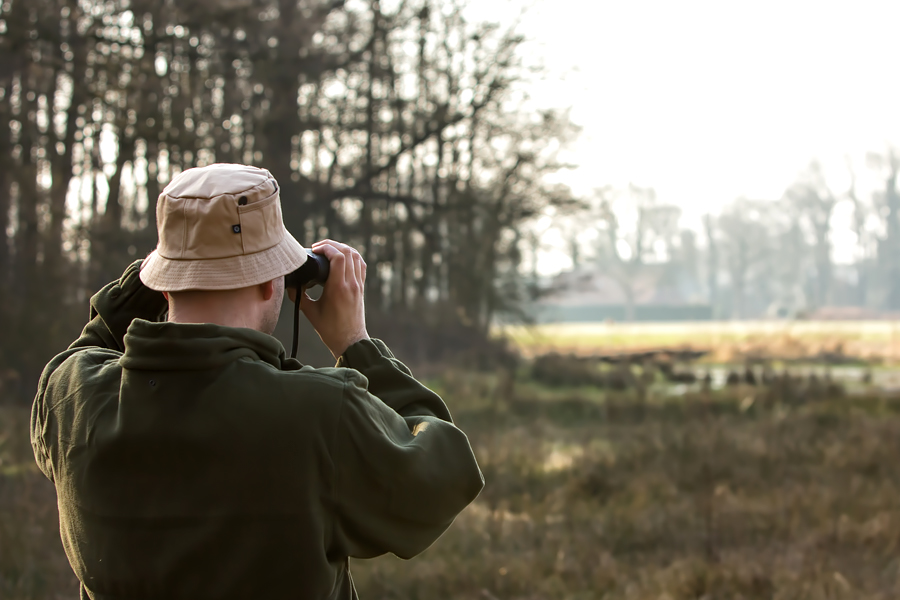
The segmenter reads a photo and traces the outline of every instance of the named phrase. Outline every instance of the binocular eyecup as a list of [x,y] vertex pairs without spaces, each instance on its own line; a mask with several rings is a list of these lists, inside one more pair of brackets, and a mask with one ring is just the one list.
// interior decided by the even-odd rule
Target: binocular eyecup
[[309,249],[305,249],[308,257],[304,264],[296,270],[285,276],[285,287],[292,287],[299,290],[316,285],[324,285],[329,273],[330,267],[329,260],[323,255],[315,253]]

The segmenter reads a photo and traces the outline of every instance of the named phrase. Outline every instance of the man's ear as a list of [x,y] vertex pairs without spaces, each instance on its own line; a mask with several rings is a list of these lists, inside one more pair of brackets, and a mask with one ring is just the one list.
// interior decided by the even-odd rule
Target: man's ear
[[169,302],[169,296],[168,292],[164,291],[162,293],[167,302],[168,300]]
[[269,301],[273,296],[275,291],[274,280],[270,281],[259,284],[262,295],[264,301]]

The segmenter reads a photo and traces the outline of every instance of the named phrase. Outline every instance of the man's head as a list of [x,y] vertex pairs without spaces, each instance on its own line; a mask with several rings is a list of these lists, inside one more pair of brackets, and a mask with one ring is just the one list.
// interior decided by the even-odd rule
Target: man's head
[[158,247],[145,260],[141,268],[141,280],[152,289],[166,292],[170,305],[170,320],[184,322],[206,322],[248,327],[271,333],[280,311],[284,288],[283,277],[301,266],[306,260],[306,252],[284,227],[277,183],[268,171],[249,166],[229,164],[216,164],[205,167],[190,169],[177,175],[162,192],[157,205]]

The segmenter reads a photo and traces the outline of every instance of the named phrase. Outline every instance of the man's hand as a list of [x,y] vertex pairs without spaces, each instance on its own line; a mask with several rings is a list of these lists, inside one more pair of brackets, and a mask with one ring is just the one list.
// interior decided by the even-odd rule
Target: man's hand
[[330,263],[330,271],[319,300],[313,300],[303,291],[300,298],[300,307],[334,357],[338,359],[350,345],[363,339],[368,339],[365,321],[364,294],[364,286],[366,273],[366,263],[356,250],[345,244],[328,239],[314,243],[311,249],[316,253],[325,255]]

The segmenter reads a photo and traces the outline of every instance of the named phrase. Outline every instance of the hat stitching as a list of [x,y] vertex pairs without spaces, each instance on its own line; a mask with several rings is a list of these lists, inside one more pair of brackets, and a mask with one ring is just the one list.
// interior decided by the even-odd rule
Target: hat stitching
[[[235,259],[167,259],[161,256],[155,251],[151,253],[141,266],[141,280],[153,289],[167,289],[172,292],[181,289],[231,289],[265,281],[281,276],[297,268],[304,263],[307,258],[301,247],[286,231],[281,243],[267,251],[245,255],[233,265],[233,270],[220,271],[214,266],[207,267],[203,265],[223,261],[231,263]],[[234,280],[244,281],[244,285],[236,286]],[[295,255],[295,247],[301,251]]]
[[[284,229],[280,238],[273,246],[254,252],[242,252],[242,254],[233,256],[199,258],[185,258],[167,257],[161,254],[159,254],[160,258],[170,261],[190,263],[194,262],[221,261],[236,259],[241,256],[249,257],[269,251],[278,246],[284,242],[285,233],[289,233]],[[159,253],[156,248],[155,252]]]
[[[162,194],[171,199],[186,200],[192,199],[199,200],[210,200],[214,198],[225,197],[229,196],[233,198],[243,195],[249,195],[269,182],[274,180],[270,175],[267,179],[256,185],[243,191],[224,193],[213,196],[181,196],[168,193],[164,190]],[[276,185],[275,194],[278,190]]]

